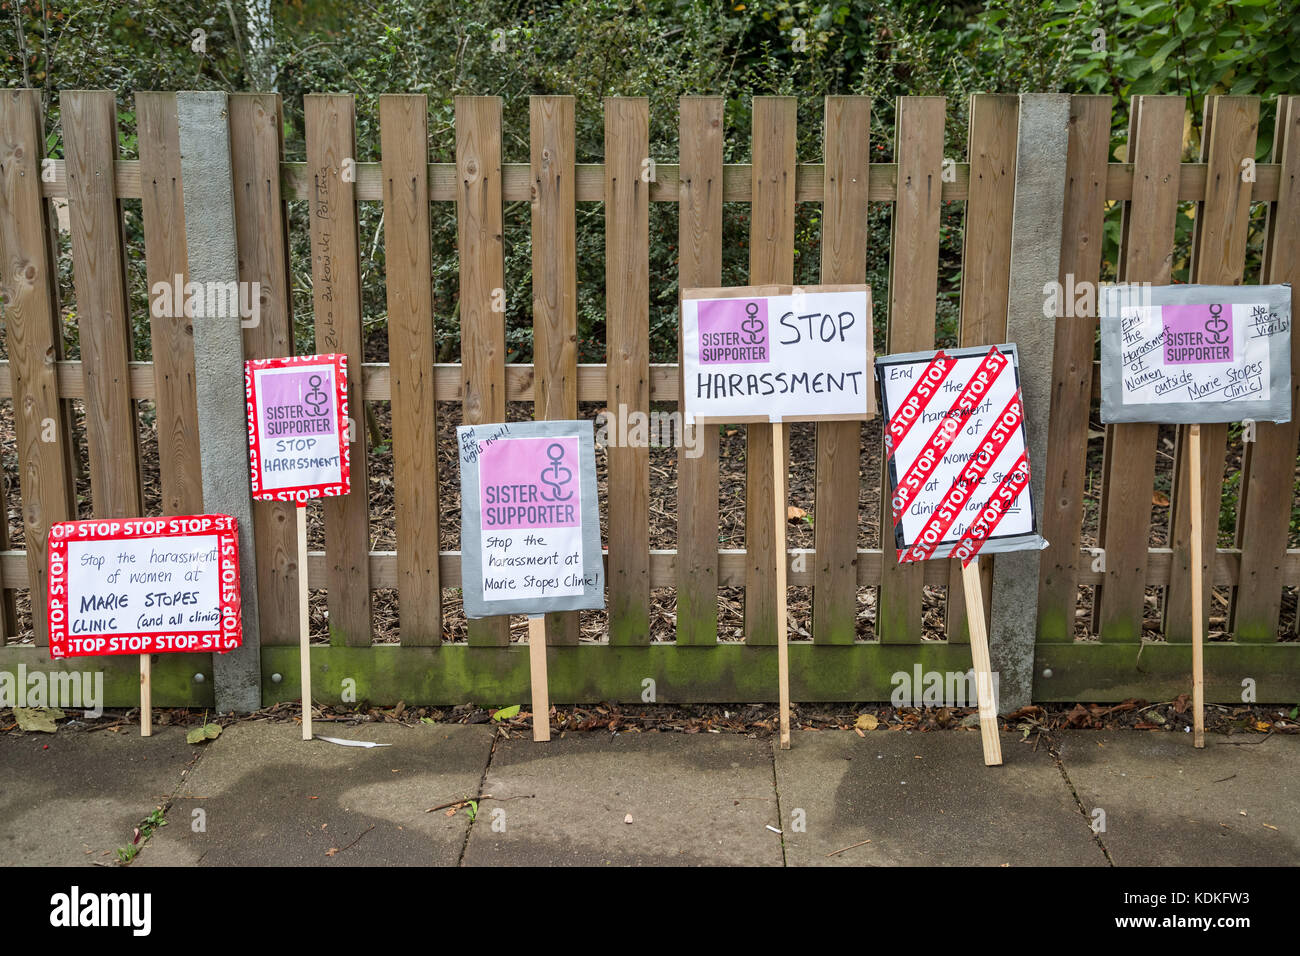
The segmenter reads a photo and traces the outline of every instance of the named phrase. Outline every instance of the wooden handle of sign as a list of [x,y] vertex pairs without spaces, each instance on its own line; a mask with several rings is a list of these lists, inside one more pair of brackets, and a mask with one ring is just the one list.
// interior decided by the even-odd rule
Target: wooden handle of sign
[[983,588],[979,567],[979,557],[962,566],[962,574],[971,648],[976,681],[980,726],[985,766],[1002,765],[995,696],[993,690],[987,624],[984,611]]
[[1193,691],[1193,746],[1199,749],[1205,747],[1203,656],[1203,606],[1202,545],[1203,509],[1201,471],[1201,436],[1199,424],[1191,424],[1188,433],[1188,460],[1187,471],[1190,481],[1191,559],[1192,649]]
[[550,741],[549,712],[549,697],[547,669],[545,619],[543,615],[529,616],[528,623],[530,673],[533,719],[533,740],[537,742]]
[[311,740],[313,736],[312,723],[309,600],[307,564],[307,542],[306,509],[302,504],[296,506],[298,555],[297,559],[300,637],[300,677],[302,696],[302,740]]
[[791,747],[790,718],[789,669],[787,635],[788,624],[787,614],[786,481],[785,430],[783,423],[777,422],[772,425],[772,447],[774,484],[775,534],[774,549],[776,560],[776,620],[778,645],[779,723],[779,748],[787,751]]
[[140,657],[140,711],[141,737],[148,737],[152,735],[151,677],[151,656],[143,653]]

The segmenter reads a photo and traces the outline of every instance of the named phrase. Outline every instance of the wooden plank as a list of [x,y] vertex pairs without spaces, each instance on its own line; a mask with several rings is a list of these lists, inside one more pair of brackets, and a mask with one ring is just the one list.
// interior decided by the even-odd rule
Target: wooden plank
[[[856,640],[857,588],[856,574],[862,428],[861,422],[819,422],[816,426],[816,481],[814,505],[814,534],[816,555],[811,632],[816,643],[849,644]],[[867,247],[867,189],[869,178],[870,97],[834,96],[825,100],[824,139],[825,176],[821,252],[821,283],[865,283]]]
[[[184,286],[189,281],[176,102],[175,93],[139,92],[136,97],[141,174],[141,196],[147,283],[150,289],[152,355],[163,514],[172,515],[203,513],[192,319],[184,314]],[[162,304],[154,292],[160,282],[170,290]],[[171,309],[162,308],[169,300]]]
[[[470,425],[505,422],[505,306],[501,177],[501,100],[497,97],[459,96],[455,98],[455,125],[457,168],[457,208],[462,375],[464,384],[463,423]],[[509,619],[508,615],[468,621],[466,638],[475,645],[504,645],[509,643]]]
[[[530,166],[533,178],[531,209],[533,326],[535,418],[545,420],[572,420],[578,418],[577,345],[575,151],[575,99],[570,96],[534,96],[530,98]],[[544,631],[549,644],[574,645],[580,640],[578,612],[546,614]]]
[[[1206,99],[1202,154],[1208,166],[1206,197],[1196,218],[1191,275],[1193,283],[1235,285],[1243,281],[1253,183],[1242,181],[1242,159],[1254,157],[1258,130],[1259,98],[1250,96],[1217,96]],[[1179,427],[1171,501],[1170,540],[1174,563],[1164,607],[1164,631],[1167,641],[1189,641],[1192,636],[1190,576],[1193,572],[1190,543],[1189,490],[1183,451],[1187,428]],[[1201,487],[1214,491],[1200,502],[1204,515],[1202,555],[1214,555],[1217,541],[1221,495],[1226,463],[1227,424],[1203,424],[1200,430],[1201,452]],[[1206,559],[1199,570],[1202,578],[1202,620],[1208,622],[1213,570]]]
[[[1230,628],[1239,642],[1271,642],[1277,639],[1281,606],[1283,570],[1287,552],[1288,522],[1279,518],[1293,509],[1293,482],[1300,428],[1300,349],[1293,344],[1291,352],[1292,415],[1290,423],[1257,422],[1255,441],[1245,444],[1236,544],[1242,551],[1241,583],[1233,601]],[[1284,170],[1277,201],[1269,208],[1261,282],[1300,284],[1300,96],[1278,97],[1273,158]]]
[[368,646],[371,639],[371,601],[367,555],[370,540],[368,466],[365,394],[362,372],[364,348],[361,306],[358,222],[354,178],[344,174],[345,163],[355,163],[355,107],[352,95],[308,95],[304,98],[306,154],[313,176],[309,212],[316,347],[319,353],[341,353],[347,355],[348,369],[351,494],[323,501],[326,547],[331,569],[327,586],[330,641],[352,646]]
[[[797,105],[795,97],[761,97],[753,98],[752,162],[753,174],[753,206],[751,211],[749,285],[793,284],[794,269],[795,176],[797,137]],[[779,619],[774,559],[777,542],[772,502],[776,487],[773,467],[772,424],[746,425],[746,549],[750,558],[746,573],[744,626],[746,644],[772,644],[778,640],[778,629],[784,629],[787,621]],[[789,453],[782,454],[788,471]]]
[[[259,314],[242,320],[245,360],[293,355],[291,287],[287,250],[287,216],[277,171],[282,155],[280,98],[275,94],[231,94],[229,101],[232,170],[240,283],[252,303],[255,288]],[[253,527],[257,558],[258,596],[262,644],[298,644],[300,630],[297,591],[297,520],[293,503],[255,500],[252,504]]]
[[[1094,625],[1101,640],[1128,642],[1141,640],[1158,426],[1150,423],[1124,423],[1106,428],[1098,538],[1104,553],[1104,579],[1094,599]],[[1140,96],[1133,99],[1127,150],[1136,170],[1131,200],[1124,209],[1118,275],[1121,281],[1166,285],[1170,282],[1177,210],[1177,168],[1183,136],[1185,101],[1181,96]]]
[[[676,639],[679,644],[716,644],[718,611],[719,434],[716,426],[684,426],[684,442],[678,453],[678,564],[684,570],[677,585]],[[679,109],[679,144],[681,171],[681,192],[678,227],[678,290],[721,286],[723,209],[722,186],[724,131],[724,101],[722,97],[681,97]],[[688,457],[685,449],[694,447],[698,454]],[[679,321],[679,357],[682,352],[681,329]]]
[[[1050,424],[1041,517],[1042,533],[1049,545],[1041,556],[1037,640],[1072,641],[1076,613],[1094,349],[1097,324],[1095,295],[1088,303],[1062,302],[1062,314],[1056,318]],[[1071,108],[1060,276],[1061,289],[1096,288],[1100,278],[1105,208],[1102,196],[1110,141],[1111,97],[1074,95]]]
[[[649,413],[649,324],[648,182],[642,179],[649,153],[648,99],[611,97],[605,99],[606,245],[605,253],[608,404],[610,415]],[[607,453],[609,501],[617,503],[617,512],[610,515],[608,597],[610,643],[618,644],[649,643],[649,470],[648,441],[636,447],[610,445]]]
[[[906,96],[898,98],[895,153],[899,168],[897,200],[894,214],[889,287],[890,303],[886,351],[894,353],[933,349],[935,342],[935,330],[941,178],[944,137],[945,98]],[[877,631],[882,642],[918,643],[922,636],[922,583],[925,572],[920,563],[898,564],[892,517],[885,508],[880,521],[884,563],[878,605]],[[882,463],[882,502],[888,500],[888,467]],[[949,569],[942,569],[946,580]]]
[[39,91],[8,89],[0,93],[0,288],[4,297],[4,335],[11,377],[21,511],[26,549],[23,586],[30,586],[34,638],[36,645],[49,645],[46,609],[48,531],[51,524],[75,516],[74,489],[67,452],[70,439],[60,401],[54,358],[63,354],[57,295],[57,271],[51,243],[49,208],[41,193],[41,172],[45,141]]
[[[752,170],[749,164],[725,164],[723,175],[724,202],[748,202],[752,200]],[[601,202],[604,198],[604,172],[602,164],[578,164],[575,171],[577,201]],[[530,164],[503,164],[503,198],[507,201],[530,201],[532,184]],[[870,167],[869,200],[873,202],[894,202],[897,194],[897,165],[883,162]],[[1133,163],[1109,163],[1104,188],[1106,201],[1131,200],[1134,177]],[[1208,170],[1203,163],[1182,163],[1179,175],[1178,197],[1180,201],[1204,200]],[[799,164],[796,171],[796,197],[799,202],[823,202],[823,171],[820,164]],[[650,201],[676,202],[680,200],[679,165],[664,162],[656,166],[656,182],[650,185]],[[429,163],[428,172],[431,201],[455,200],[455,163]],[[310,176],[306,162],[283,162],[281,166],[284,189],[289,199],[308,199],[311,193]],[[383,197],[381,163],[357,163],[357,200],[380,201]],[[1278,163],[1257,163],[1253,201],[1277,201],[1282,170]],[[119,160],[114,167],[119,199],[141,198],[141,174],[138,160]],[[942,200],[963,202],[969,198],[970,164],[956,163],[951,181],[941,184]],[[51,179],[41,181],[44,198],[67,198],[64,160],[53,160]]]
[[436,354],[432,312],[430,215],[427,174],[427,99],[422,95],[385,95],[380,97],[381,150],[383,159],[385,244],[392,415],[400,630],[402,645],[436,645],[442,641],[440,577],[438,563],[439,535],[436,411],[432,365]]
[[85,416],[89,453],[93,512],[96,517],[133,517],[142,513],[136,410],[130,394],[128,366],[131,356],[131,328],[127,302],[122,218],[111,172],[118,151],[115,102],[112,92],[77,91],[66,93],[61,101],[69,195],[69,217],[79,333],[86,385]]
[[[971,96],[968,158],[972,173],[964,220],[961,302],[959,345],[963,347],[1005,342],[1010,272],[1012,217],[1014,207],[1019,98],[1015,95],[980,94]],[[970,643],[969,623],[961,563],[953,560],[950,564],[945,621],[946,638],[953,643]],[[995,556],[989,556],[978,562],[983,594],[984,622],[991,620],[992,579]]]

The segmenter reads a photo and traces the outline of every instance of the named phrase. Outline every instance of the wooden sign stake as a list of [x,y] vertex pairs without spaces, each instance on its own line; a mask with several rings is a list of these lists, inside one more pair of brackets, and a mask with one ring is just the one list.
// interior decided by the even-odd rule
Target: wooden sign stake
[[309,599],[307,563],[307,534],[305,505],[299,503],[295,509],[297,518],[299,619],[300,627],[300,678],[302,694],[302,740],[313,739],[311,700],[311,685]]
[[780,733],[779,748],[787,751],[791,747],[789,675],[787,632],[788,628],[787,609],[786,487],[785,440],[784,423],[778,422],[772,425],[772,441],[774,482],[776,583],[776,616],[778,643],[779,727]]
[[151,656],[143,653],[140,657],[140,696],[141,704],[140,709],[141,737],[152,737],[151,675]]
[[1201,435],[1199,422],[1189,425],[1188,438],[1188,473],[1190,480],[1191,559],[1192,652],[1193,688],[1193,748],[1202,749],[1205,745],[1203,655],[1203,631],[1202,520],[1203,510],[1201,472]]
[[533,738],[535,742],[550,741],[549,715],[549,697],[547,669],[545,623],[545,615],[530,615],[528,620],[530,672],[533,719]]
[[980,572],[980,558],[976,557],[963,566],[962,573],[971,649],[975,673],[984,761],[987,767],[1002,764],[996,705],[993,689],[987,626],[984,609],[983,587]]

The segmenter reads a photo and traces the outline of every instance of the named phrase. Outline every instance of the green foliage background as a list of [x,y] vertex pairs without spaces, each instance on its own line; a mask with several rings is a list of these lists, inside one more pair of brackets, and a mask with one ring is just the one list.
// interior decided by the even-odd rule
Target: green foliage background
[[[529,94],[569,94],[576,97],[578,162],[601,161],[603,96],[649,96],[653,157],[675,161],[677,104],[684,93],[726,97],[727,162],[748,160],[751,96],[776,93],[799,97],[800,161],[820,160],[821,98],[833,92],[872,96],[873,160],[890,161],[895,97],[906,93],[948,97],[947,156],[964,157],[969,94],[976,92],[1068,91],[1114,95],[1116,159],[1121,159],[1129,96],[1140,93],[1182,93],[1191,107],[1185,159],[1198,155],[1202,101],[1208,93],[1300,93],[1300,21],[1295,0],[1215,0],[1133,3],[1092,0],[1027,0],[1018,3],[743,0],[719,3],[702,0],[417,0],[188,2],[184,0],[45,2],[0,0],[0,57],[6,84],[43,90],[51,155],[59,155],[58,93],[69,88],[111,88],[118,96],[122,154],[135,155],[133,92],[171,89],[276,90],[284,96],[286,158],[303,159],[302,101],[307,92],[350,92],[358,96],[358,158],[378,160],[377,95],[387,92],[422,92],[429,96],[432,160],[452,161],[454,95],[489,94],[504,97],[504,161],[527,162]],[[672,204],[651,204],[651,341],[654,360],[676,357],[676,215]],[[578,211],[580,359],[600,362],[604,356],[603,209],[583,202]],[[506,210],[507,333],[512,362],[531,358],[530,243],[527,204],[513,202]],[[434,206],[434,303],[441,361],[457,358],[455,208],[440,202]],[[379,203],[362,203],[363,291],[370,359],[385,358],[384,254]],[[959,290],[962,208],[958,203],[943,207],[937,330],[941,344],[955,341]],[[304,203],[292,205],[291,261],[299,348],[311,350],[310,263]],[[884,331],[888,298],[889,209],[882,204],[871,207],[869,274]],[[747,271],[748,209],[729,203],[725,212],[724,284],[744,284]],[[819,209],[799,206],[796,282],[818,279]],[[148,358],[147,301],[141,256],[131,257],[132,312],[140,326],[138,358]],[[1174,277],[1185,279],[1191,218],[1184,208]],[[1266,159],[1272,140],[1272,109],[1264,103],[1258,159]],[[129,248],[141,250],[138,204],[126,206]],[[75,309],[63,255],[69,338],[75,355]],[[1118,221],[1113,215],[1104,258],[1113,265]],[[259,18],[269,18],[268,45],[257,41]]]

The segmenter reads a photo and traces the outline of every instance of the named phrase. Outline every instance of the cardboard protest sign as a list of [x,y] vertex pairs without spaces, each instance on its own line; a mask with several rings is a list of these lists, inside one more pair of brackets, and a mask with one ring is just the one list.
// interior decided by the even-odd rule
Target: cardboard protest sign
[[1291,293],[1288,285],[1244,286],[1181,285],[1154,287],[1135,283],[1105,287],[1100,302],[1101,353],[1101,420],[1105,423],[1127,422],[1204,423],[1251,420],[1281,422],[1290,420]]
[[682,351],[684,416],[687,424],[702,421],[729,423],[865,419],[874,415],[874,395],[871,383],[872,320],[868,285],[825,285],[804,287],[780,286],[685,290],[682,294]]
[[978,554],[1043,548],[1030,486],[1024,407],[1019,385],[1018,359],[1014,344],[883,356],[875,360],[880,387],[896,544],[900,562],[952,558],[968,562]]
[[589,421],[543,421],[458,427],[462,513],[462,586],[466,616],[473,618],[515,613],[539,614],[552,611],[600,608],[604,606],[604,578],[596,492],[593,426]]
[[236,518],[224,514],[167,517],[56,522],[49,532],[48,613],[51,657],[179,652],[227,652],[242,645],[241,606]]
[[342,353],[257,360],[245,362],[245,385],[249,434],[252,496],[255,500],[278,500],[302,503],[310,499],[348,494],[350,489],[350,456],[348,436],[347,359]]

